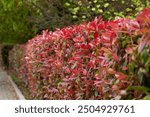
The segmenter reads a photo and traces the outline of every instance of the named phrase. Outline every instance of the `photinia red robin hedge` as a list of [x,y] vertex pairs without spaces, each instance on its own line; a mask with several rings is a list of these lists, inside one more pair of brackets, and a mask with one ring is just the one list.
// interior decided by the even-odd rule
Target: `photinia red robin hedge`
[[9,72],[14,75],[21,79],[23,81],[24,81],[25,84],[28,85],[27,74],[27,69],[25,55],[25,51],[26,47],[25,49],[26,45],[24,44],[20,45],[16,44],[18,45],[15,45],[11,51],[9,51]]
[[[20,74],[26,76],[27,83],[32,96],[36,99],[141,99],[146,95],[145,91],[139,90],[134,90],[133,86],[137,87],[142,86],[149,87],[150,85],[150,26],[150,10],[145,8],[135,19],[123,18],[119,18],[119,17],[115,20],[111,20],[106,22],[100,17],[95,18],[94,20],[88,23],[84,22],[79,25],[74,25],[61,29],[57,29],[53,32],[45,30],[39,35],[28,41],[24,48],[24,54],[22,59],[26,61],[19,66],[14,66],[19,69],[23,68],[27,70],[22,69]],[[9,56],[14,56],[14,54]]]

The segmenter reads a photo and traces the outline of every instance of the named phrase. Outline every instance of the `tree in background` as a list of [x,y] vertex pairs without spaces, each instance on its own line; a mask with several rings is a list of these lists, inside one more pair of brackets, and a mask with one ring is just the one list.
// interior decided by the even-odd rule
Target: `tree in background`
[[30,12],[29,21],[37,30],[37,32],[40,32],[44,29],[55,30],[55,28],[59,28],[70,25],[71,24],[80,23],[85,20],[88,21],[93,20],[95,17],[100,15],[105,20],[113,19],[117,16],[123,17],[130,16],[131,18],[135,16],[140,11],[145,7],[149,7],[150,5],[150,4],[149,0],[28,0],[28,1],[30,8]]
[[34,34],[34,30],[33,28],[28,21],[28,13],[29,13],[28,9],[29,9],[27,5],[25,4],[24,0],[0,0],[0,33],[0,43],[12,44],[17,43],[23,43],[27,41],[27,39],[31,38]]
[[126,17],[124,16],[129,16],[133,17],[141,10],[145,7],[150,7],[150,1],[148,0],[0,0],[0,43],[12,44],[17,43],[23,43],[34,36],[36,34],[40,33],[43,29],[55,30],[55,28],[61,28],[67,26],[71,24],[80,23],[84,20],[88,21],[93,19],[97,16],[101,15],[104,20],[114,19],[117,16]]
[[40,32],[45,29],[53,30],[56,28],[60,28],[68,25],[72,23],[71,13],[69,16],[69,11],[64,6],[64,2],[61,0],[6,0],[0,0],[0,43],[11,44],[19,43],[23,43],[27,41],[27,40],[31,38],[36,34]]
[[72,23],[72,18],[71,13],[69,14],[68,8],[67,10],[64,6],[64,1],[62,0],[29,0],[28,5],[30,6],[30,10],[29,21],[37,30],[37,32],[42,32],[40,31],[44,29],[55,30],[55,28],[60,28],[66,26],[67,26]]
[[75,21],[80,22],[84,20],[91,20],[95,17],[99,15],[101,15],[103,19],[107,20],[112,19],[113,19],[117,16],[123,17],[130,16],[131,18],[135,16],[140,11],[145,7],[150,7],[150,1],[148,0],[64,0],[65,2],[65,7],[71,12],[72,16],[72,17]]

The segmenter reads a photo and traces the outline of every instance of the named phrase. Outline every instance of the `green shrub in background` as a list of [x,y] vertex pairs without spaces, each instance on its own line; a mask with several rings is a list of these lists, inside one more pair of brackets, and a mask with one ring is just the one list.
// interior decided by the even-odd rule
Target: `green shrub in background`
[[113,19],[117,16],[123,17],[128,16],[132,17],[131,18],[137,15],[137,13],[143,9],[145,7],[150,7],[150,1],[148,0],[64,0],[65,4],[65,7],[71,12],[73,20],[76,21],[80,22],[84,20],[90,20],[94,19],[95,16],[101,15],[103,19],[107,20],[109,19]]
[[54,30],[57,26],[57,28],[62,27],[69,25],[72,21],[71,15],[69,15],[68,9],[65,8],[63,4],[62,0],[0,0],[0,43],[7,44],[25,43],[29,38],[31,38],[36,34],[40,32],[44,29]]
[[44,29],[55,30],[55,28],[60,28],[66,26],[67,26],[72,23],[72,19],[71,14],[70,15],[68,9],[65,8],[63,4],[65,3],[61,0],[32,0],[28,0],[28,6],[30,6],[29,13],[30,11],[29,19],[28,17],[29,22],[34,26],[32,27],[35,27],[37,31],[37,33],[41,32]]
[[90,21],[94,19],[95,17],[101,15],[104,20],[113,19],[117,16],[125,17],[126,16],[134,17],[137,13],[137,12],[141,10],[145,7],[150,7],[150,3],[149,0],[0,0],[0,8],[1,6],[0,13],[0,43],[12,44],[17,43],[23,43],[25,42],[36,34],[40,32],[44,29],[54,30],[56,27],[59,28],[67,26],[74,23],[79,23],[83,21],[84,20]]
[[132,18],[136,16],[138,12],[142,10],[145,7],[149,7],[150,5],[150,4],[149,0],[43,0],[28,0],[29,10],[30,15],[29,16],[29,21],[37,31],[38,32],[39,32],[44,29],[55,30],[56,26],[58,28],[62,27],[67,26],[74,23],[80,23],[84,20],[89,21],[93,20],[95,17],[101,15],[104,20],[115,19],[116,16],[124,17],[128,16]]
[[24,0],[0,0],[0,43],[9,44],[19,43],[23,43],[27,41],[27,39],[32,37],[35,34],[34,31],[33,27],[31,25],[28,21],[29,8]]

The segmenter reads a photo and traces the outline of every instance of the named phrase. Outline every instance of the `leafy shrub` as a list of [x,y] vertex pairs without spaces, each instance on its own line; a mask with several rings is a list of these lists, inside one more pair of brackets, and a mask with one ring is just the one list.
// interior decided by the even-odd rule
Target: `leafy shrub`
[[65,1],[65,5],[66,9],[67,9],[71,12],[72,16],[73,19],[80,22],[80,21],[89,19],[91,20],[96,16],[100,15],[106,20],[110,19],[114,19],[117,16],[124,17],[128,16],[133,17],[135,17],[136,13],[140,11],[145,7],[149,7],[150,5],[150,1],[146,0],[110,0],[91,0],[63,0]]
[[[141,35],[141,38],[137,41],[138,45],[137,47],[137,51],[134,52],[134,58],[135,60],[131,62],[130,63],[131,66],[130,66],[132,70],[135,70],[130,72],[132,72],[137,76],[141,83],[148,87],[150,87],[150,71],[149,73],[150,69],[150,10],[148,9],[144,9],[136,18],[136,19],[140,24],[141,27],[140,28],[137,32],[137,34]],[[134,63],[135,65],[136,63],[138,64],[133,67]]]
[[150,84],[149,80],[150,70],[150,53],[149,55],[150,47],[150,43],[149,39],[150,35],[150,31],[149,27],[150,23],[150,9],[145,9],[136,17],[135,21],[128,18],[119,18],[115,20],[112,20],[105,22],[99,16],[92,21],[88,23],[83,22],[79,25],[75,25],[57,30],[53,32],[49,32],[48,30],[43,31],[42,34],[38,35],[34,38],[28,41],[27,45],[26,43],[25,55],[27,71],[28,81],[28,85],[31,93],[34,98],[43,99],[134,99],[139,99],[144,97],[146,93],[139,90],[133,90],[133,86],[137,87],[142,85],[146,86],[148,85],[144,83]]
[[55,30],[56,27],[59,28],[69,25],[72,21],[72,19],[69,13],[68,14],[68,9],[66,9],[63,5],[63,4],[62,0],[32,0],[27,2],[27,7],[28,5],[30,9],[29,10],[30,14],[28,20],[32,26],[33,27],[37,30],[35,30],[37,33],[42,32],[40,31],[44,29]]
[[[30,1],[28,0],[25,1],[21,0],[0,0],[0,19],[0,43],[7,44],[8,44],[25,43],[27,40],[35,35],[35,30],[31,23],[28,21],[29,11],[30,7],[29,7],[25,4]],[[8,33],[9,31],[9,35]]]
[[25,57],[25,46],[27,45],[17,45],[19,44],[15,45],[11,51],[9,51],[9,72],[14,75],[21,79],[23,82],[24,80],[25,85],[29,84],[28,83],[27,76],[27,69]]

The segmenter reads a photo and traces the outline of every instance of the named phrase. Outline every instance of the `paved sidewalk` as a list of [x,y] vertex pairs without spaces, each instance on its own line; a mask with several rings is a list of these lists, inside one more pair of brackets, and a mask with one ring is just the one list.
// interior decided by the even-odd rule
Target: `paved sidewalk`
[[10,78],[7,74],[7,73],[0,69],[0,100],[18,100],[21,98],[19,97],[20,93],[18,96],[18,91],[17,87],[15,87],[13,82],[12,82]]

